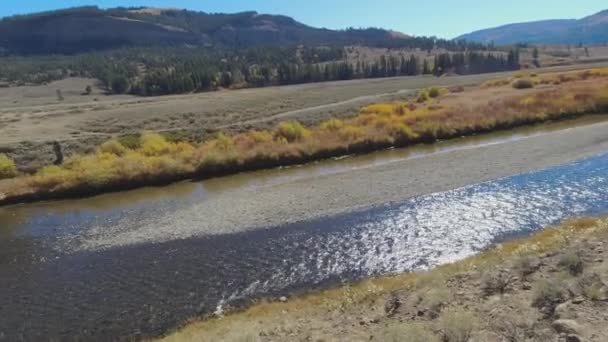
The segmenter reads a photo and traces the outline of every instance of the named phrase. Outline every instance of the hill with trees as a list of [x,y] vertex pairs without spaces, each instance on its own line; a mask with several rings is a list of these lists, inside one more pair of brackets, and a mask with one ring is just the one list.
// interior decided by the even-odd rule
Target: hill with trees
[[[385,47],[412,47],[429,48],[436,45],[450,49],[456,48],[458,42],[422,37],[411,37],[401,33],[377,28],[336,30],[310,27],[285,16],[259,14],[255,12],[246,12],[231,14],[216,14],[174,9],[128,8],[100,9],[96,7],[81,7],[5,18],[0,23],[0,51],[6,54],[70,54],[128,47],[170,46],[175,47],[219,47],[233,49],[243,49],[262,46],[331,45],[359,45]],[[479,48],[480,44],[471,44],[474,48]]]
[[[214,14],[175,9],[131,8],[100,9],[96,7],[81,7],[5,18],[0,21],[0,81],[11,85],[40,84],[68,77],[97,78],[110,95],[127,93],[149,96],[207,91],[223,88],[259,87],[314,82],[427,74],[439,75],[451,72],[465,74],[519,69],[517,51],[489,49],[487,45],[459,40],[448,40],[431,37],[415,37],[379,28],[335,30],[310,27],[288,17],[247,12],[232,14]],[[384,49],[388,53],[373,58],[350,60],[345,52],[354,46]]]

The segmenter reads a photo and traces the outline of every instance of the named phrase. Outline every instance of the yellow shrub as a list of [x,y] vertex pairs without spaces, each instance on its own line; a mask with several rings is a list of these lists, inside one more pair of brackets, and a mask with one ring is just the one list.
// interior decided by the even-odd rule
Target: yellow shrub
[[119,141],[113,139],[108,141],[99,146],[98,150],[99,152],[110,153],[115,155],[120,156],[124,155],[127,152],[127,148],[120,143]]
[[52,165],[44,167],[37,172],[34,176],[29,179],[32,186],[36,188],[47,190],[53,190],[60,185],[65,185],[74,179],[73,173],[58,166]]
[[227,135],[222,132],[220,132],[217,136],[215,140],[213,140],[214,146],[215,147],[221,150],[225,151],[230,150],[234,147],[234,143],[231,137]]
[[165,154],[170,153],[172,145],[161,135],[156,133],[143,133],[140,139],[141,147],[137,150],[145,155],[150,156],[157,156]]
[[271,133],[267,131],[253,131],[249,133],[254,142],[259,143],[265,143],[269,142],[273,140],[273,137]]
[[16,176],[18,172],[15,164],[14,161],[4,154],[0,154],[0,179],[11,178]]
[[320,129],[326,131],[331,132],[335,132],[340,130],[344,125],[343,121],[335,118],[333,118],[329,120],[324,122],[320,125]]
[[387,103],[382,103],[378,104],[375,104],[369,105],[365,107],[361,110],[361,113],[366,114],[388,115],[389,115],[393,114],[394,110],[394,108],[393,104]]
[[283,138],[289,142],[292,142],[304,139],[305,138],[310,135],[310,131],[303,126],[303,125],[296,121],[290,121],[284,122],[279,124],[275,129],[275,136],[278,138]]
[[356,140],[361,138],[365,136],[365,132],[362,128],[354,126],[344,126],[339,132],[339,136],[344,139],[352,140]]

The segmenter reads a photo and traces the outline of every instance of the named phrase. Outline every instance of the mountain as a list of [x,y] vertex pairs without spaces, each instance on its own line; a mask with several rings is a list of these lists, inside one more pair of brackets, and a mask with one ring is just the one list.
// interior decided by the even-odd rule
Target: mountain
[[219,46],[231,48],[246,48],[262,46],[294,46],[299,44],[318,45],[324,44],[341,45],[349,45],[356,44],[387,47],[407,45],[412,38],[400,33],[379,29],[363,29],[333,30],[311,27],[284,16],[259,14],[255,12],[247,12],[231,14],[212,14],[179,9],[129,8],[102,9],[93,6],[83,7],[5,18],[0,21],[0,51],[4,54],[71,54],[96,50],[138,46]]
[[498,45],[521,43],[567,44],[599,44],[608,42],[608,10],[580,19],[574,19],[548,20],[524,23],[513,24],[477,31],[456,38],[474,42],[487,43],[493,42]]

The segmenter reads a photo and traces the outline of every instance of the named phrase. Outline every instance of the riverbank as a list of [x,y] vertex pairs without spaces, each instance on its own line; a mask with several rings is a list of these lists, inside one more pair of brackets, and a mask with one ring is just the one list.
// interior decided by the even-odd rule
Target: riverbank
[[282,341],[286,340],[301,341],[401,341],[407,335],[411,341],[488,341],[560,340],[569,341],[605,341],[608,336],[608,329],[604,324],[608,318],[608,263],[605,259],[608,247],[608,219],[577,219],[544,230],[528,238],[504,243],[495,248],[473,257],[428,271],[370,279],[358,283],[295,298],[282,298],[274,302],[262,302],[240,313],[216,313],[222,317],[191,324],[161,341]]
[[511,87],[483,87],[467,92],[460,88],[451,89],[431,88],[421,91],[416,101],[372,105],[362,108],[359,116],[348,120],[331,119],[317,126],[306,127],[295,121],[281,122],[273,131],[254,131],[233,135],[218,134],[217,138],[198,145],[182,142],[169,142],[162,135],[147,133],[138,138],[108,141],[100,146],[95,154],[71,158],[62,165],[44,167],[32,176],[24,176],[11,180],[0,182],[0,205],[69,197],[81,197],[100,193],[168,183],[187,178],[207,178],[247,171],[304,163],[325,158],[369,152],[393,146],[399,147],[488,132],[553,120],[576,117],[586,113],[601,113],[608,108],[607,72],[603,68],[570,74],[559,74],[559,84],[546,82],[537,89],[518,90]]
[[[304,292],[332,288],[342,281],[355,282],[376,275],[395,274],[432,267],[470,256],[509,238],[529,234],[564,218],[608,213],[608,155],[604,154],[561,165],[562,149],[569,158],[580,158],[598,145],[591,140],[572,140],[567,137],[575,128],[546,133],[553,137],[547,155],[527,141],[545,136],[514,137],[506,142],[432,151],[425,155],[409,155],[408,150],[391,150],[377,154],[332,161],[283,170],[274,170],[100,196],[79,200],[54,201],[0,208],[0,250],[7,261],[1,265],[0,302],[7,303],[0,308],[0,329],[8,340],[74,339],[89,340],[137,340],[156,337],[178,328],[191,319],[207,317],[219,308],[229,312],[233,308],[246,308],[264,298],[292,297]],[[435,189],[456,182],[507,171],[513,159],[499,151],[519,152],[515,167],[527,168],[554,161],[558,166],[436,192],[310,220],[306,216],[328,208],[342,210],[350,205],[348,194],[361,195],[355,200],[401,198],[415,191],[427,192],[421,178]],[[462,156],[486,159],[487,166],[471,163],[467,169],[453,167],[462,164]],[[318,188],[334,180],[333,193],[319,198],[327,189]],[[349,178],[352,189],[341,189],[338,179]],[[284,215],[299,222],[273,224]],[[266,225],[246,227],[254,219]],[[572,135],[589,137],[587,130]],[[276,214],[264,217],[262,210]],[[426,171],[413,176],[409,171]],[[410,170],[409,165],[423,166]]]

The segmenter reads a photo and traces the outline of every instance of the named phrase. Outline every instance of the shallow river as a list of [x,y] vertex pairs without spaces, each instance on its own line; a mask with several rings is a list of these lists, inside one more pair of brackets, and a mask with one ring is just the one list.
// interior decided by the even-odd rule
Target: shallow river
[[[194,316],[208,314],[231,305],[241,305],[256,297],[287,295],[296,291],[320,287],[377,274],[384,274],[426,268],[471,255],[509,237],[526,234],[567,217],[608,213],[608,155],[604,154],[558,167],[408,199],[398,202],[285,225],[238,231],[230,234],[192,234],[188,237],[171,235],[171,228],[187,224],[194,232],[198,223],[174,217],[180,209],[211,198],[219,193],[241,187],[257,187],[327,174],[408,158],[518,139],[571,125],[591,123],[598,118],[586,118],[576,122],[562,123],[436,145],[385,151],[365,156],[322,162],[301,167],[244,174],[201,182],[188,182],[162,188],[145,189],[81,200],[60,201],[0,208],[0,340],[114,340],[158,335]],[[107,236],[136,230],[143,225],[156,227],[164,233],[151,238],[142,236],[118,244]]]

